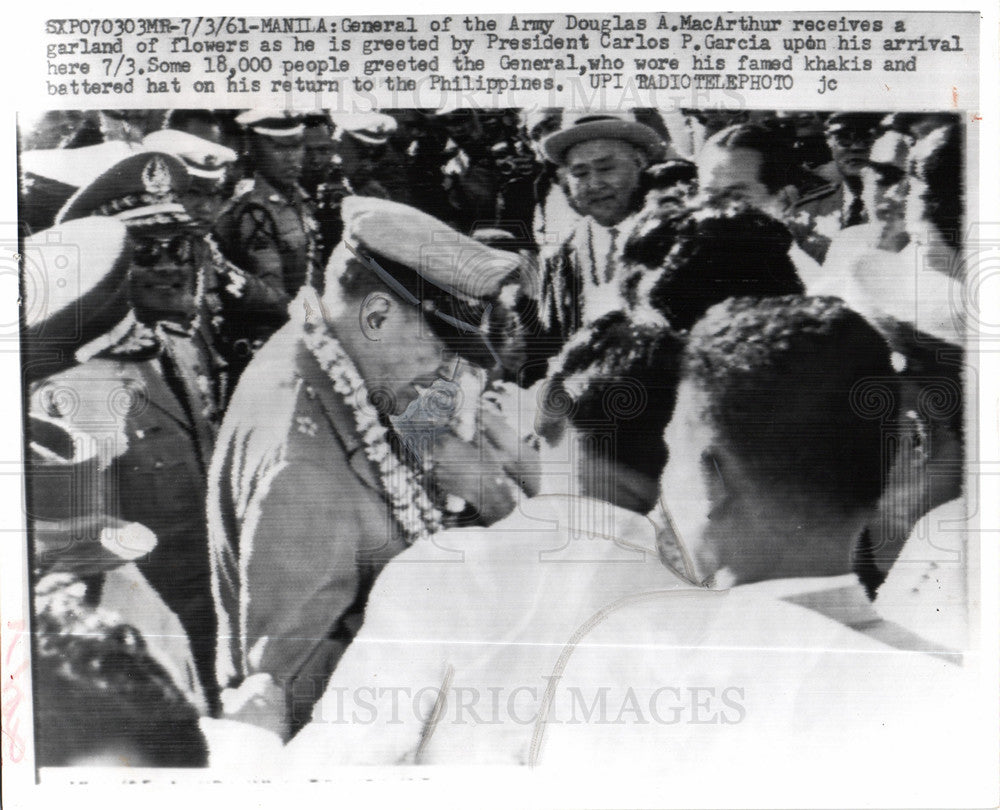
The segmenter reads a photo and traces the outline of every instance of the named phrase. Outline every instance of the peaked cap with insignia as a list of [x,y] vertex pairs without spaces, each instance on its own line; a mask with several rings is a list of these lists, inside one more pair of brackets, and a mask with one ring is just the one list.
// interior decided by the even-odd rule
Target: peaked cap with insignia
[[56,224],[88,216],[109,216],[124,222],[128,226],[186,225],[193,223],[178,198],[189,186],[190,178],[183,162],[175,156],[160,152],[147,152],[131,156],[117,163],[71,197],[56,218]]

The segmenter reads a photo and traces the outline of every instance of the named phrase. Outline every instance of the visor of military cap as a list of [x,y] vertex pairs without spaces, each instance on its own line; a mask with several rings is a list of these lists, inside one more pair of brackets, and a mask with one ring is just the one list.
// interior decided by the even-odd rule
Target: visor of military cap
[[389,138],[389,133],[382,134],[366,130],[347,130],[345,134],[369,146],[380,146],[386,144]]
[[346,114],[334,117],[335,122],[342,130],[358,140],[369,145],[380,145],[386,143],[391,134],[395,132],[398,126],[396,120],[390,116],[385,114],[372,112],[373,113]]
[[637,121],[613,114],[592,112],[577,115],[568,121],[565,127],[541,140],[541,148],[546,158],[556,164],[562,164],[569,149],[578,144],[586,141],[602,139],[624,140],[634,145],[645,153],[650,162],[662,160],[666,153],[666,147],[660,135],[650,127]]
[[109,216],[123,221],[154,217],[164,221],[190,221],[178,196],[188,189],[190,180],[186,167],[178,157],[162,152],[141,152],[118,162],[86,187],[82,188],[68,200],[56,219],[56,224],[88,216]]
[[825,126],[827,132],[835,132],[843,130],[861,131],[874,130],[883,118],[882,114],[856,113],[835,113],[828,118]]
[[66,222],[25,239],[25,255],[33,258],[26,266],[24,289],[25,327],[41,336],[61,337],[66,336],[76,337],[84,326],[86,319],[95,313],[83,303],[94,297],[94,304],[103,306],[109,303],[109,297],[124,280],[128,264],[128,252],[126,248],[126,225],[111,217],[89,217]]
[[163,129],[151,133],[144,138],[143,146],[146,150],[163,152],[175,155],[183,161],[189,173],[196,177],[215,179],[224,176],[226,165],[236,161],[237,155],[235,151],[225,146],[183,131],[170,129]]
[[247,111],[236,117],[235,121],[239,124],[258,134],[277,139],[292,138],[301,135],[305,128],[303,121],[303,114],[285,109],[257,109]]
[[384,256],[415,271],[426,280],[448,293],[474,299],[491,296],[496,293],[501,282],[520,267],[520,258],[516,255],[488,247],[454,230],[444,223],[412,207],[381,199],[354,196],[343,199],[341,210],[344,225],[343,240],[361,252],[367,250]]

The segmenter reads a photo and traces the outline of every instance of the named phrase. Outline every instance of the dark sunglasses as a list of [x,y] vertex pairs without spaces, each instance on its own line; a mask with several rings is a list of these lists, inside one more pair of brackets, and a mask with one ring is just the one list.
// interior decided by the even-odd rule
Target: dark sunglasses
[[873,134],[870,130],[850,129],[842,129],[835,132],[831,133],[831,137],[839,144],[843,145],[854,144],[867,144],[873,140]]
[[195,255],[195,246],[196,236],[188,234],[181,234],[162,238],[144,236],[134,237],[133,259],[134,263],[143,267],[151,267],[156,265],[161,259],[165,258],[177,264],[184,264],[193,263]]

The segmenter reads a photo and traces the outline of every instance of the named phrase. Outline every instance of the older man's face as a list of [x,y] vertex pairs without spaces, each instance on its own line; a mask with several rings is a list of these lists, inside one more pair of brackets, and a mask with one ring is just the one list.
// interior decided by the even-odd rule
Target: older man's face
[[619,223],[634,211],[644,162],[639,151],[626,141],[610,139],[598,139],[577,144],[568,151],[564,168],[571,200],[580,212],[591,217],[602,225],[609,227]]

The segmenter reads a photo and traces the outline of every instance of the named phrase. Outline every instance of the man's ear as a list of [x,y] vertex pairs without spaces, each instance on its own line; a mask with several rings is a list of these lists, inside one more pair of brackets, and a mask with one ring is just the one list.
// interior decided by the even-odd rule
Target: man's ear
[[708,500],[707,513],[710,519],[724,509],[737,497],[735,476],[729,474],[733,472],[729,467],[724,455],[713,448],[706,448],[702,453],[700,461],[701,474],[705,482]]
[[376,291],[368,294],[362,303],[359,313],[359,322],[362,333],[368,340],[379,341],[383,330],[395,309],[396,304],[387,293]]
[[785,216],[791,215],[799,198],[799,194],[797,189],[793,185],[789,184],[778,191],[777,198],[779,207]]

